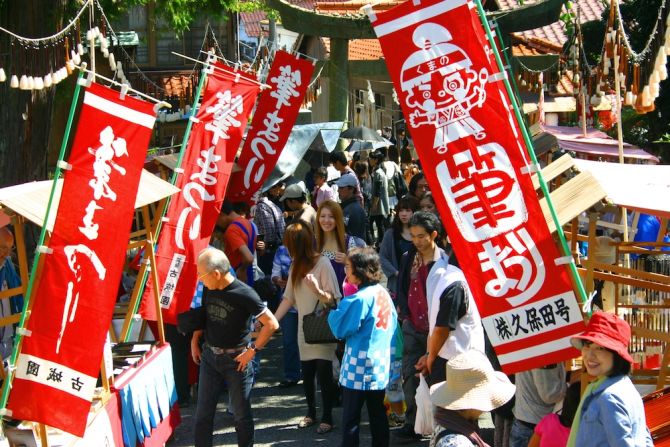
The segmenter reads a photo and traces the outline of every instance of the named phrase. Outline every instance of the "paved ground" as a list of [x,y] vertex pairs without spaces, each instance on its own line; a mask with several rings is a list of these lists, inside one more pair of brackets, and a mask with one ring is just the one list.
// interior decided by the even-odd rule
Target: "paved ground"
[[[262,353],[260,378],[252,393],[252,404],[256,429],[255,433],[257,446],[310,446],[314,445],[339,446],[341,434],[340,427],[342,408],[334,408],[335,427],[333,431],[324,435],[316,435],[316,426],[302,429],[297,428],[297,424],[307,412],[301,385],[286,389],[280,388],[276,385],[282,380],[281,335],[275,337]],[[226,413],[227,398],[224,394],[220,400],[215,421],[215,431],[214,446],[237,446],[232,417]],[[167,447],[193,447],[193,418],[196,406],[192,404],[188,407],[182,409],[182,424],[176,429],[173,439],[167,443]],[[368,423],[364,422],[361,431],[361,446],[371,446]],[[427,447],[428,441],[404,444],[411,447]],[[401,445],[395,441],[391,432],[391,445]],[[364,421],[368,420],[364,408]],[[320,393],[317,397],[317,403],[320,403]]]

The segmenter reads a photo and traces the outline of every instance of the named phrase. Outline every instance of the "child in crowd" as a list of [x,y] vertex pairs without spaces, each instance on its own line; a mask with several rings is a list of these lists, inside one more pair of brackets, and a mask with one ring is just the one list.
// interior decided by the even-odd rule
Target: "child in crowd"
[[551,413],[540,420],[536,427],[527,447],[565,447],[569,437],[573,420],[580,401],[580,383],[576,382],[569,386],[563,401],[561,413]]

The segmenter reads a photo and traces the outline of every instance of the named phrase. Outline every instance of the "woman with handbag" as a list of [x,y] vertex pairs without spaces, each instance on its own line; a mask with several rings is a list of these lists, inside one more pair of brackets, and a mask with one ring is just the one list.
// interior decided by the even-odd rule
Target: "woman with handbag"
[[289,276],[284,293],[284,298],[276,312],[276,319],[280,321],[292,305],[298,310],[298,343],[302,370],[304,390],[309,413],[298,424],[302,428],[313,425],[316,421],[316,406],[315,402],[316,386],[315,380],[318,376],[322,398],[322,419],[317,431],[320,435],[333,429],[332,411],[335,389],[332,374],[332,362],[335,357],[335,340],[331,343],[310,344],[306,340],[304,317],[317,311],[334,307],[341,296],[335,273],[328,259],[318,253],[314,248],[314,237],[309,225],[297,221],[286,228],[284,236],[284,243],[293,261],[289,271]]
[[397,315],[391,297],[385,288],[379,284],[382,275],[379,256],[373,248],[362,248],[351,251],[345,263],[347,280],[358,287],[358,292],[342,299],[337,309],[331,311],[328,316],[328,321],[335,337],[346,340],[345,352],[339,377],[343,398],[343,434],[341,447],[354,447],[359,445],[359,432],[361,409],[364,403],[367,405],[372,436],[372,447],[387,447],[389,443],[389,427],[384,404],[385,390],[389,380],[389,373],[391,366],[391,344],[397,324]]
[[352,249],[358,247],[364,247],[365,243],[362,239],[346,234],[343,212],[341,207],[337,202],[330,200],[323,201],[317,211],[317,223],[315,232],[316,240],[316,250],[331,261],[330,262],[335,272],[341,292],[345,296],[356,291],[355,287],[344,284],[346,276],[344,270],[344,263],[348,252]]

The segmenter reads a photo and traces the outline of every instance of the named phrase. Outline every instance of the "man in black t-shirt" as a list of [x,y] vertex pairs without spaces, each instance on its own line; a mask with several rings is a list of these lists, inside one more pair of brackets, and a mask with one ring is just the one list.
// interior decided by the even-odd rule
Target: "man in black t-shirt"
[[[235,421],[235,427],[239,446],[252,446],[254,442],[254,426],[249,397],[253,380],[251,361],[255,355],[269,340],[273,333],[279,326],[276,319],[253,289],[230,274],[230,262],[222,251],[208,247],[200,253],[197,264],[198,278],[205,286],[203,301],[206,316],[204,329],[194,333],[191,343],[193,359],[200,367],[198,399],[195,421],[195,447],[212,447],[214,417],[221,390],[227,385]],[[250,326],[253,317],[262,325],[255,344],[251,342]],[[201,351],[199,341],[204,332],[204,343]]]

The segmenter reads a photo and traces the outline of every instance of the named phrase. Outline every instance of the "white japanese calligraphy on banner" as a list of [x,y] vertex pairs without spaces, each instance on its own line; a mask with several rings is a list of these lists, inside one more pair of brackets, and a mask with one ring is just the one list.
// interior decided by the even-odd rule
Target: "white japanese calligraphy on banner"
[[34,291],[35,302],[27,323],[28,334],[23,340],[8,405],[16,418],[40,422],[80,436],[84,433],[91,400],[99,372],[104,347],[114,310],[132,222],[134,205],[147,147],[155,119],[153,104],[127,96],[121,98],[118,91],[93,83],[86,90],[68,163],[72,167],[65,171],[59,205],[42,271]]
[[[164,323],[176,324],[176,315],[190,308],[197,281],[196,258],[200,251],[207,247],[223,202],[232,168],[247,122],[260,88],[251,74],[242,75],[231,68],[217,62],[208,77],[200,107],[196,115],[182,163],[183,171],[178,178],[177,185],[181,190],[171,201],[165,217],[159,240],[156,256],[159,282],[159,297]],[[145,290],[139,313],[147,320],[155,321],[157,317],[152,300],[153,286],[150,282]]]
[[271,88],[261,93],[255,114],[238,162],[239,166],[243,167],[243,171],[232,175],[229,196],[233,201],[249,201],[255,192],[259,190],[266,179],[274,168],[297,117],[302,100],[306,92],[313,68],[313,64],[280,50],[276,53],[266,81]]
[[[505,372],[511,373],[571,358],[577,354],[568,341],[569,335],[579,333],[584,327],[566,268],[554,262],[560,256],[547,227],[526,166],[525,149],[511,117],[513,113],[497,65],[473,3],[465,0],[423,0],[419,2],[406,2],[380,13],[368,12],[379,40],[418,154],[448,234],[495,348]],[[546,300],[565,307],[571,318],[555,318],[552,324],[539,324],[550,320]],[[548,349],[540,355],[531,347],[540,345]],[[534,319],[540,309],[545,313]]]

